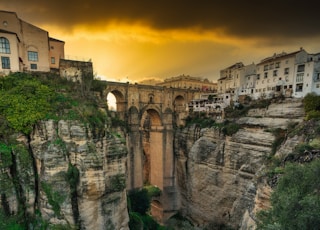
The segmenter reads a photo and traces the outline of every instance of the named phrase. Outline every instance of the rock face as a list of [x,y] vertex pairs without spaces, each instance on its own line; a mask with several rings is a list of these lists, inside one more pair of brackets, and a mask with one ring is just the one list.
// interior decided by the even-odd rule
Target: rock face
[[[30,211],[39,210],[43,219],[47,220],[50,224],[60,224],[72,226],[77,226],[78,229],[128,229],[129,218],[128,217],[125,185],[126,165],[126,157],[127,153],[124,139],[119,135],[115,135],[106,130],[105,133],[98,135],[92,132],[82,123],[75,121],[66,121],[62,120],[58,121],[49,120],[40,122],[31,135],[30,146],[33,162],[33,170],[30,166],[28,176],[33,179],[27,182],[32,186],[25,186],[26,196],[26,202],[29,203]],[[14,202],[14,196],[8,198],[9,202],[10,210],[16,210],[17,202]]]
[[[195,125],[179,131],[176,135],[175,146],[177,178],[180,196],[181,213],[197,226],[202,227],[227,225],[235,229],[247,229],[255,227],[255,215],[257,211],[269,206],[269,200],[271,189],[265,182],[258,179],[264,167],[265,161],[272,151],[272,146],[275,140],[275,136],[269,129],[282,128],[286,128],[289,122],[297,122],[302,121],[303,109],[301,102],[295,100],[295,104],[289,104],[284,103],[273,105],[262,111],[249,112],[249,117],[242,118],[237,121],[242,127],[240,130],[231,136],[225,136],[216,128],[200,129]],[[288,145],[280,151],[291,151]],[[287,117],[290,113],[291,120]],[[278,109],[282,109],[281,115]]]

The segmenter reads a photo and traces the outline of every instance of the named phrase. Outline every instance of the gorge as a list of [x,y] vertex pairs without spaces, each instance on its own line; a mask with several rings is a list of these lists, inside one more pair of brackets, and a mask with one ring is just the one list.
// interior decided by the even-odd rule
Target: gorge
[[[182,223],[178,224],[172,217],[179,215],[190,223],[189,229],[224,229],[255,229],[258,211],[270,207],[270,195],[273,188],[269,174],[270,159],[276,156],[281,160],[289,156],[298,145],[306,141],[307,132],[292,132],[296,126],[303,131],[305,114],[302,99],[276,99],[265,105],[248,105],[246,113],[230,116],[231,112],[241,111],[233,108],[225,119],[229,122],[219,122],[199,114],[200,119],[187,121],[185,125],[172,125],[176,119],[183,120],[181,114],[161,107],[164,113],[156,113],[157,97],[146,96],[147,114],[131,109],[131,116],[122,118],[108,112],[104,99],[104,91],[107,86],[93,88],[95,93],[83,91],[89,101],[82,97],[78,98],[65,94],[73,89],[59,89],[59,95],[52,96],[51,105],[59,107],[54,116],[42,117],[26,127],[31,127],[30,131],[20,128],[11,131],[13,122],[6,113],[2,96],[1,101],[1,138],[0,142],[1,162],[1,219],[19,223],[28,222],[27,229],[122,229],[129,229],[129,215],[127,205],[127,192],[131,189],[142,187],[145,182],[159,186],[162,195],[152,198],[151,213],[160,223],[174,229],[187,229]],[[34,89],[29,96],[48,83],[38,83],[32,78],[31,82],[25,81],[23,89]],[[153,138],[158,140],[160,133],[165,133],[161,143],[155,143]],[[176,108],[180,108],[181,96],[176,101]],[[37,103],[34,112],[43,108]],[[65,87],[78,87],[68,82]],[[169,165],[164,161],[171,157]],[[312,138],[317,140],[319,132]],[[202,125],[201,120],[210,122]],[[11,89],[19,86],[12,84]],[[314,127],[320,127],[317,122]],[[33,99],[38,102],[39,97]],[[25,118],[19,114],[20,119]],[[151,119],[151,123],[146,122]]]

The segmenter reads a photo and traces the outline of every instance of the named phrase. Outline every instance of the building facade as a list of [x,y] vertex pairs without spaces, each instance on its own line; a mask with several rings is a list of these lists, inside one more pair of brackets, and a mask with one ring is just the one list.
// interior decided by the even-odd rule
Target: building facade
[[64,42],[56,39],[50,38],[48,32],[31,24],[19,19],[16,12],[0,11],[0,50],[1,60],[0,73],[3,75],[13,72],[22,71],[36,71],[49,72],[51,68],[55,68],[59,67],[59,62],[60,58],[64,58]]
[[225,101],[238,101],[239,97],[240,96],[245,94],[251,92],[254,85],[254,78],[256,71],[256,65],[254,64],[247,65],[245,66],[242,62],[238,62],[233,65],[226,68],[220,71],[220,77],[218,80],[218,92]]
[[234,101],[242,100],[244,97],[248,96],[253,99],[270,98],[279,96],[300,98],[312,92],[320,95],[320,53],[314,54],[308,54],[302,47],[300,50],[290,53],[283,52],[266,58],[262,60],[257,64],[253,64],[245,66],[240,62],[235,64],[220,71],[220,77],[218,80],[218,93],[225,101],[229,100]]
[[181,75],[179,76],[165,79],[162,83],[157,83],[158,86],[164,86],[174,88],[179,88],[196,90],[208,92],[216,92],[217,88],[217,83],[211,82],[207,79],[197,78],[199,77],[193,77],[186,75]]
[[283,52],[264,59],[259,63],[257,65],[257,71],[255,89],[252,95],[254,99],[263,98],[269,98],[281,95],[287,97],[292,97],[299,98],[303,97],[307,94],[313,92],[319,94],[319,84],[317,84],[317,77],[320,71],[319,65],[320,63],[319,54],[308,54],[304,49],[300,48],[300,50],[290,53]]

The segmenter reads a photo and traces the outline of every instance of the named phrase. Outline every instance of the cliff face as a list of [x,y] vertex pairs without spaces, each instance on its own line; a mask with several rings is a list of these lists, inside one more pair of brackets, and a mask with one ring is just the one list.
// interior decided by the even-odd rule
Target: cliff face
[[[16,159],[15,174],[24,175],[25,179],[18,182],[20,189],[11,189],[8,185],[8,191],[2,202],[6,201],[8,208],[11,212],[17,212],[22,201],[17,201],[15,197],[23,197],[30,213],[39,212],[42,218],[53,224],[59,224],[73,226],[77,226],[81,229],[128,229],[128,217],[125,186],[126,164],[126,147],[124,139],[119,134],[115,135],[107,131],[103,134],[94,133],[80,122],[63,120],[57,121],[50,120],[40,122],[32,132],[30,141],[23,137],[19,139],[29,145],[30,161],[29,167],[21,168],[21,160]],[[12,178],[13,169],[6,173]],[[19,191],[21,195],[16,196]]]
[[[280,104],[272,104],[266,109],[257,109],[248,112],[248,117],[241,118],[236,121],[242,128],[231,136],[225,136],[216,128],[210,128],[202,129],[192,126],[179,131],[176,136],[175,145],[178,184],[180,197],[181,212],[196,225],[201,227],[213,225],[227,225],[236,229],[247,229],[255,226],[255,213],[262,208],[268,207],[271,189],[267,183],[259,179],[264,168],[264,164],[271,153],[276,136],[274,132],[269,131],[278,128],[285,129],[291,122],[302,122],[303,110],[301,101],[288,101]],[[291,151],[298,138],[287,140],[281,151],[286,152]]]

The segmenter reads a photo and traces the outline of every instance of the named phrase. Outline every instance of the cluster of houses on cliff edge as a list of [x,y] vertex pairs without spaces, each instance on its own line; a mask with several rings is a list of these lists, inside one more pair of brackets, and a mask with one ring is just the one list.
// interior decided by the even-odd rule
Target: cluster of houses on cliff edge
[[251,64],[246,66],[240,62],[220,71],[220,77],[217,83],[217,93],[226,97],[231,97],[235,102],[249,95],[252,99],[269,98],[280,96],[299,98],[303,97],[307,94],[313,92],[320,95],[320,53],[314,54],[308,54],[302,47],[299,50],[291,53],[287,53],[283,52],[279,54],[275,54],[262,60],[257,64]]
[[195,111],[213,111],[225,108],[230,105],[231,101],[236,102],[242,102],[247,96],[254,100],[263,98],[284,97],[302,98],[307,94],[313,92],[320,95],[320,53],[312,54],[307,53],[302,47],[299,50],[291,53],[287,53],[283,52],[279,54],[275,54],[262,60],[257,64],[253,64],[245,65],[241,62],[236,63],[220,71],[220,78],[214,83],[204,80],[198,79],[183,75],[178,77],[166,79],[163,83],[156,84],[171,87],[198,89],[202,91],[202,95],[198,98],[189,103],[189,108]]
[[[262,60],[257,64],[244,65],[241,61],[220,71],[220,76],[217,82],[212,82],[207,79],[203,79],[184,75],[166,79],[162,82],[155,83],[156,85],[175,88],[195,89],[201,91],[203,95],[191,102],[189,107],[199,111],[228,107],[231,101],[240,102],[248,96],[253,99],[270,98],[279,96],[300,98],[311,92],[320,95],[320,53],[312,54],[307,53],[302,47],[299,50],[291,53],[284,52],[270,56]],[[1,58],[0,75],[6,75],[12,72],[58,72],[61,76],[80,81],[83,74],[89,74],[93,75],[92,61],[78,61],[65,59],[64,50],[65,43],[63,41],[50,37],[48,32],[24,21],[18,18],[17,13],[0,10],[0,54]]]
[[62,76],[73,79],[81,80],[81,74],[93,74],[92,61],[85,61],[69,60],[65,59],[64,48],[65,42],[54,38],[50,37],[48,32],[31,24],[19,19],[16,13],[7,11],[0,10],[0,52],[1,58],[0,75],[6,75],[12,72],[57,72]]

